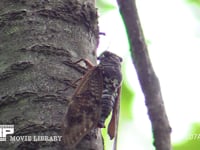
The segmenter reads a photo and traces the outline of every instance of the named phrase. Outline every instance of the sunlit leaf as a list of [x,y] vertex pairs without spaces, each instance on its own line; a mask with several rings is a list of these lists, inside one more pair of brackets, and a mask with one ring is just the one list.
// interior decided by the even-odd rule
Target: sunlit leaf
[[174,150],[199,150],[200,148],[200,124],[199,124],[195,123],[197,124],[193,124],[191,133],[187,136],[187,138],[180,143],[176,144],[174,144],[173,149]]
[[121,100],[121,110],[120,114],[123,122],[123,120],[128,120],[132,119],[133,115],[132,117],[132,107],[134,95],[133,91],[128,86],[124,81],[122,85]]
[[111,3],[110,3],[105,0],[97,0],[96,4],[98,8],[100,13],[105,13],[112,10],[116,9],[116,6]]
[[200,7],[200,0],[187,0],[187,2],[199,5]]

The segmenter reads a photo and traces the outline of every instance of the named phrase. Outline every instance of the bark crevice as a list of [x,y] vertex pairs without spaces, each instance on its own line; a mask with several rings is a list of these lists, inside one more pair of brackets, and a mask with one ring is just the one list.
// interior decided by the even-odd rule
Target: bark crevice
[[0,75],[0,83],[2,79],[3,80],[4,80],[12,77],[18,74],[19,73],[21,73],[26,70],[29,69],[35,65],[31,62],[29,61],[22,61],[20,62],[14,63],[5,69],[5,71],[1,72]]

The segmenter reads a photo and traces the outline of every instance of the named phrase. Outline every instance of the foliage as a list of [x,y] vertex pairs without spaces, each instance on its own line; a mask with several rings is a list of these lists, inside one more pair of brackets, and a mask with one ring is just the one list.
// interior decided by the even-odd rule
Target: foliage
[[200,5],[200,0],[187,0],[187,2],[198,5],[199,7]]
[[122,85],[121,101],[121,113],[120,111],[121,115],[122,121],[128,121],[132,119],[132,106],[134,95],[133,91],[128,86],[124,81]]
[[98,12],[99,10],[100,14],[105,13],[114,9],[116,9],[116,6],[115,6],[107,1],[105,0],[97,0],[96,3],[96,4],[98,8]]
[[173,149],[174,150],[199,150],[200,146],[200,124],[196,123],[192,125],[192,130],[189,134],[185,140],[180,143],[176,144],[174,144]]

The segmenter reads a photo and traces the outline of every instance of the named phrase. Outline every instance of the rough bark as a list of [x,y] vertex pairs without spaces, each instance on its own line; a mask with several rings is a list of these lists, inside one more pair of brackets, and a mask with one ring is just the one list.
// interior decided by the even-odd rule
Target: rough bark
[[170,137],[171,129],[166,113],[162,96],[159,81],[153,69],[149,56],[142,29],[138,15],[137,11],[136,6],[135,0],[117,0],[118,4],[119,4],[120,12],[121,13],[124,20],[129,38],[129,42],[131,47],[131,51],[133,63],[136,69],[139,81],[143,92],[145,97],[145,102],[148,110],[148,114],[152,125],[152,129],[154,138],[154,145],[156,149],[157,150],[171,150],[171,141]]
[[[31,0],[1,0],[0,3],[0,124],[15,124],[15,132],[13,136],[36,135],[61,135],[61,124],[69,99],[73,92],[75,87],[71,84],[83,75],[84,71],[79,65],[69,63],[85,57],[95,64],[96,60],[95,51],[98,44],[98,31],[97,14],[93,0],[82,1],[82,0]],[[7,141],[0,144],[0,149],[14,150],[15,149],[64,149],[62,142],[11,142]],[[94,150],[102,149],[102,140],[100,130],[95,130],[88,134],[79,145],[77,149],[96,149]]]

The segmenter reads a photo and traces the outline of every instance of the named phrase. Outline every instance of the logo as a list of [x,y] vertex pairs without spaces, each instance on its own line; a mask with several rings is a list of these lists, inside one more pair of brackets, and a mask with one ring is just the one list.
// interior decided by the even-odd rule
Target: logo
[[14,125],[0,125],[0,141],[6,141],[6,136],[9,134],[13,134],[14,132]]
[[[62,136],[47,136],[43,135],[41,136],[39,135],[35,136],[37,135],[33,136],[12,136],[11,134],[14,134],[14,125],[0,125],[0,142],[3,141],[17,142],[18,141],[29,141],[40,142],[47,141],[45,142],[49,141],[47,142],[61,141]],[[7,135],[10,135],[9,138],[7,138]]]

